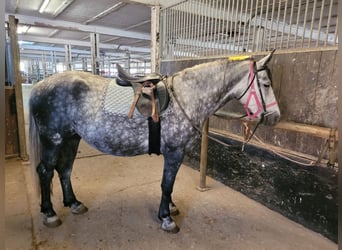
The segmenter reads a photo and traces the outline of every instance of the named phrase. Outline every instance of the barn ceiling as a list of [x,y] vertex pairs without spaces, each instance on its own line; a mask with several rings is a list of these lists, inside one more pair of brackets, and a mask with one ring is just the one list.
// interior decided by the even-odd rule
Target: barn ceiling
[[[90,55],[90,34],[95,33],[99,34],[100,50],[100,54],[106,56],[118,57],[129,54],[132,59],[143,60],[149,60],[150,54],[151,6],[159,4],[159,1],[140,0],[134,1],[96,0],[98,1],[88,0],[5,0],[6,19],[9,15],[13,15],[19,20],[18,29],[18,39],[20,43],[21,51],[21,57],[33,57],[40,54],[45,50],[47,54],[53,51],[59,55],[64,55],[64,51],[65,45],[71,45],[73,55],[81,54]],[[178,1],[168,1],[169,5]]]

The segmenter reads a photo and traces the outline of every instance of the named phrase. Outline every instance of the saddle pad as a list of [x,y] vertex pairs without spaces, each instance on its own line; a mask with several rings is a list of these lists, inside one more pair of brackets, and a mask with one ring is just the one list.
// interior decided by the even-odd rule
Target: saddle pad
[[[120,86],[117,84],[115,79],[114,79],[107,85],[103,98],[102,108],[104,112],[113,115],[122,115],[127,116],[133,101],[134,97],[134,92],[132,88],[130,87],[124,87]],[[134,110],[133,117],[144,117],[136,110]]]

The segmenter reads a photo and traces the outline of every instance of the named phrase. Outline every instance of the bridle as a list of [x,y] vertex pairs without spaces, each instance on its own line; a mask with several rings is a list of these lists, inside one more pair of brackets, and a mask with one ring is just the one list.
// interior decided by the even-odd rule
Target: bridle
[[[239,100],[244,96],[247,94],[248,90],[250,90],[247,97],[246,103],[244,104],[244,108],[246,112],[246,116],[251,120],[255,119],[261,112],[260,118],[261,116],[260,122],[259,120],[260,124],[263,121],[264,117],[267,112],[267,108],[277,105],[277,102],[275,101],[268,104],[265,103],[264,97],[261,90],[261,86],[258,75],[258,72],[263,71],[269,69],[265,66],[264,66],[259,69],[257,69],[255,60],[250,60],[250,72],[248,81],[249,80],[250,80],[246,89],[237,99],[238,100]],[[249,109],[249,105],[253,99],[254,99],[257,106],[257,110],[255,113],[251,113]],[[255,79],[256,77],[257,86],[259,91],[260,99],[259,98],[256,92],[255,87]]]
[[[256,61],[252,59],[250,61],[250,72],[248,80],[249,82],[246,90],[236,99],[239,100],[248,93],[247,99],[245,105],[244,103],[244,108],[246,112],[246,115],[241,116],[240,119],[247,116],[251,120],[255,119],[260,113],[260,118],[249,137],[245,140],[242,146],[242,151],[244,150],[244,146],[249,142],[254,135],[259,125],[263,122],[264,118],[267,113],[267,108],[274,106],[274,105],[278,105],[276,101],[266,104],[261,90],[261,86],[258,75],[258,72],[266,70],[268,72],[268,67],[264,66],[257,70]],[[254,98],[258,110],[254,113],[250,112],[249,105]],[[256,81],[259,93],[260,100],[256,92],[255,85]]]
[[[247,94],[248,90],[250,90],[248,94],[246,103],[244,104],[244,108],[247,113],[239,118],[247,117],[251,120],[255,118],[261,112],[261,118],[258,122],[249,138],[243,143],[242,147],[242,151],[244,150],[244,146],[250,141],[259,125],[263,122],[264,117],[267,113],[267,108],[278,104],[275,100],[273,103],[266,104],[264,98],[262,94],[261,87],[258,75],[258,72],[269,69],[265,66],[257,69],[256,65],[256,61],[254,59],[250,59],[250,74],[248,80],[250,80],[246,89],[237,99],[238,101]],[[168,78],[169,81],[167,85],[169,93],[177,103],[180,109],[195,130],[201,134],[202,130],[192,121],[180,103],[175,92],[173,88],[173,80],[174,76]],[[258,108],[257,112],[251,113],[248,107],[250,102],[254,98],[257,104]],[[206,136],[211,139],[217,142],[226,146],[230,146],[229,145],[209,135]],[[255,78],[257,83],[261,101],[259,99],[254,86]]]

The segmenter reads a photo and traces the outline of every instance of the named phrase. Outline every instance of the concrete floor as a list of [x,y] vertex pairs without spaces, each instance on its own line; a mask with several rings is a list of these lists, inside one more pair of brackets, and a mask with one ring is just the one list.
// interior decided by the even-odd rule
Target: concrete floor
[[7,160],[6,165],[6,245],[9,250],[24,249],[158,249],[291,249],[337,249],[337,245],[321,235],[309,230],[210,178],[207,181],[210,191],[200,192],[196,189],[200,173],[183,164],[177,177],[173,197],[181,213],[175,219],[180,228],[179,234],[170,234],[161,230],[157,214],[161,193],[160,188],[163,160],[162,156],[142,156],[127,158],[103,155],[81,142],[78,158],[75,162],[72,178],[76,195],[90,210],[84,215],[73,215],[68,208],[63,207],[60,186],[55,174],[53,200],[55,209],[64,223],[58,228],[46,228],[42,223],[42,217],[39,211],[39,200],[34,189],[30,167],[15,159]]

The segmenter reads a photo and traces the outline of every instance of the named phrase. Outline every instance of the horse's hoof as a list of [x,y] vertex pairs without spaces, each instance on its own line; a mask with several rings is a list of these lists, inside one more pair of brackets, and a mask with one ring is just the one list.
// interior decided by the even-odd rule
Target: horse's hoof
[[43,224],[46,226],[50,228],[54,228],[59,226],[63,223],[62,222],[55,214],[55,216],[49,217],[45,217],[43,221]]
[[179,228],[176,224],[171,218],[172,217],[168,217],[160,219],[162,220],[161,228],[165,231],[171,233],[178,233],[180,229]]
[[78,215],[86,213],[88,210],[88,208],[81,203],[79,204],[75,204],[71,205],[71,212],[74,214]]
[[176,216],[180,214],[180,213],[177,207],[171,203],[170,202],[169,208],[171,217],[172,216]]

